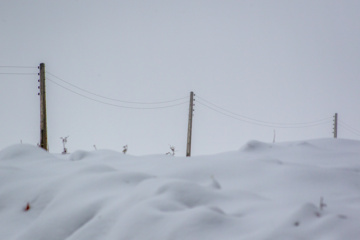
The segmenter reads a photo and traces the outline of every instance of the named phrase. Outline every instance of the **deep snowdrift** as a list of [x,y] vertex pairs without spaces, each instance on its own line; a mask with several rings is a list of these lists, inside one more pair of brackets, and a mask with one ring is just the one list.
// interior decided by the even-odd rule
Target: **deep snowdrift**
[[117,152],[101,150],[92,152],[78,151],[66,156],[47,153],[41,149],[28,145],[17,145],[0,151],[0,239],[15,240],[89,240],[122,239],[126,240],[195,239],[277,239],[336,239],[343,240],[360,239],[360,141],[324,139],[299,142],[268,144],[255,141],[250,142],[238,151],[208,156],[186,158],[161,155],[144,157],[127,156]]

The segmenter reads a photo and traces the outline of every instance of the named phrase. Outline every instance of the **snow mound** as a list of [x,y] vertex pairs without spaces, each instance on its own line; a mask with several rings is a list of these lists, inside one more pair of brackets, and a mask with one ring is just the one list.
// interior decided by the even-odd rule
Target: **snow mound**
[[18,160],[22,160],[26,159],[30,161],[34,159],[36,159],[43,158],[48,156],[46,151],[41,148],[31,145],[26,144],[22,144],[20,145],[16,145],[6,148],[0,152],[0,161],[4,161],[8,160],[11,161]]
[[355,239],[358,237],[351,230],[355,225],[348,220],[346,215],[342,214],[338,214],[331,211],[330,212],[311,203],[306,203],[288,217],[283,224],[274,231],[269,239],[277,239],[281,240],[290,239],[309,239],[303,236],[312,236],[313,239]]
[[85,151],[80,150],[76,151],[70,155],[69,159],[72,161],[76,161],[83,160],[83,159],[91,157],[92,155],[91,153],[86,151]]
[[42,240],[88,240],[125,239],[129,240],[162,239],[186,240],[195,239],[246,239],[255,240],[308,239],[357,240],[360,235],[358,224],[360,220],[360,174],[360,141],[322,139],[276,144],[268,144],[255,141],[250,142],[239,152],[188,158],[164,156],[132,157],[117,152],[105,150],[89,152],[81,151],[59,157],[30,145],[17,145],[0,151],[0,239],[25,240],[31,239]]
[[269,144],[255,140],[251,140],[253,141],[250,141],[244,146],[239,150],[246,152],[250,152],[266,150],[272,148],[272,144]]

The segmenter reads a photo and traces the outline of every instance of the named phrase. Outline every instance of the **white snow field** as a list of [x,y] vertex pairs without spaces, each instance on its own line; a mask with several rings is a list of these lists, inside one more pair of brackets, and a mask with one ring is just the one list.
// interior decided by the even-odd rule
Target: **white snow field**
[[256,141],[252,141],[236,151],[214,155],[187,158],[158,155],[136,157],[108,150],[101,150],[89,152],[78,151],[68,155],[51,154],[37,147],[23,144],[9,147],[0,152],[0,240],[7,240],[191,240],[221,240],[283,240],[356,240],[360,239],[360,141],[336,139],[321,139],[306,141],[268,144]]

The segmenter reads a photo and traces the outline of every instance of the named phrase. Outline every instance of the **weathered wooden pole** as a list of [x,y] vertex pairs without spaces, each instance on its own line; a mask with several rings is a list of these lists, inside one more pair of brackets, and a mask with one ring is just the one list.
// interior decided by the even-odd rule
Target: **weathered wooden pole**
[[188,127],[187,140],[187,144],[186,157],[190,157],[191,155],[191,147],[192,129],[192,125],[193,113],[193,109],[194,103],[193,105],[194,99],[194,94],[192,91],[190,94],[189,112]]
[[39,82],[40,82],[40,109],[40,147],[48,151],[47,131],[47,126],[46,107],[46,96],[45,77],[45,64],[41,63],[39,67],[40,73],[39,72],[40,78]]
[[335,113],[334,118],[334,128],[333,135],[334,133],[334,138],[337,138],[338,122],[338,113]]

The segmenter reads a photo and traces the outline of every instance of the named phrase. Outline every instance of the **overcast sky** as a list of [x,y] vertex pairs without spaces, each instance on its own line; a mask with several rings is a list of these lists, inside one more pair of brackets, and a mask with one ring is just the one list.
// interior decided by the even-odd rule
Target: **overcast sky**
[[[40,137],[40,106],[38,94],[38,66],[42,61],[46,66],[48,134],[50,152],[62,152],[61,137],[69,136],[67,146],[69,151],[103,149],[121,150],[127,143],[129,155],[165,154],[171,145],[175,146],[178,156],[185,155],[190,90],[196,94],[193,128],[192,154],[197,155],[236,150],[251,140],[272,142],[276,133],[275,142],[332,137],[333,115],[337,112],[339,116],[338,138],[360,139],[360,19],[360,0],[276,1],[110,1],[106,0],[26,1],[2,0],[0,4],[0,111],[1,117],[0,136],[0,148],[21,142],[37,145]],[[9,74],[11,73],[33,73],[28,75]],[[139,102],[147,104],[134,104],[125,102]]]

